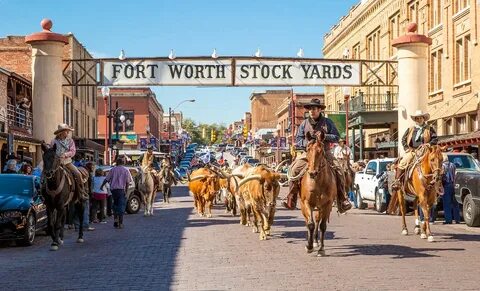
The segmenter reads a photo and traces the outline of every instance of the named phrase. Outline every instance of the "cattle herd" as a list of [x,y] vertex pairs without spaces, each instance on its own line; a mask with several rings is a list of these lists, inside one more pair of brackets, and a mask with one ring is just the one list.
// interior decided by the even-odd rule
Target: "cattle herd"
[[281,164],[275,170],[264,165],[259,165],[254,167],[248,164],[245,164],[236,168],[232,171],[226,171],[214,166],[197,169],[188,176],[190,193],[194,198],[195,208],[199,216],[213,217],[211,210],[215,200],[220,200],[226,205],[226,211],[235,216],[238,208],[240,215],[240,225],[252,226],[254,233],[260,233],[259,240],[266,240],[272,226],[275,212],[276,200],[279,194],[281,184],[281,180],[285,176],[277,171]]

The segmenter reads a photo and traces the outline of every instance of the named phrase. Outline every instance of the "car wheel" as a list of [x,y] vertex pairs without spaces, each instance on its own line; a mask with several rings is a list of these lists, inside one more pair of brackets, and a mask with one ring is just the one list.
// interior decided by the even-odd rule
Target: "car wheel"
[[375,190],[375,210],[380,213],[383,213],[385,210],[386,206],[383,202],[383,195],[385,194],[381,194],[378,189],[377,187]]
[[363,202],[363,198],[362,200],[361,195],[359,188],[357,186],[356,194],[357,204],[359,209],[363,209],[367,208],[367,204]]
[[472,198],[471,194],[469,194],[465,197],[463,205],[463,211],[464,219],[467,225],[471,227],[480,225],[480,206],[476,205]]
[[26,246],[30,246],[33,245],[35,239],[36,229],[36,221],[35,217],[33,213],[30,213],[27,218],[26,221],[25,231],[23,239],[19,241],[20,245]]
[[136,195],[132,195],[128,201],[127,204],[127,210],[126,208],[127,213],[131,214],[135,214],[139,212],[141,203],[139,197]]

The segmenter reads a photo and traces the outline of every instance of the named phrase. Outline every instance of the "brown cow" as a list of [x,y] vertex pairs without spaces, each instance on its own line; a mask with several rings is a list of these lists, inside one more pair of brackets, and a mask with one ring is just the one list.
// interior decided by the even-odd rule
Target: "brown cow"
[[240,224],[247,226],[251,225],[250,215],[251,213],[250,204],[246,205],[244,198],[240,195],[238,195],[237,187],[240,182],[247,174],[253,167],[249,164],[245,164],[237,167],[233,170],[231,175],[230,182],[230,191],[234,196],[236,201],[236,205],[237,205],[240,211]]
[[193,196],[194,197],[195,207],[199,216],[204,216],[207,209],[208,212],[206,215],[208,217],[212,217],[211,209],[213,205],[213,201],[218,190],[218,178],[216,174],[212,171],[206,168],[201,168],[192,172],[191,176],[189,176],[189,189]]
[[249,170],[245,177],[238,185],[238,196],[242,197],[247,208],[250,207],[254,214],[253,232],[260,232],[259,236],[260,240],[266,240],[268,235],[270,235],[270,229],[273,223],[274,216],[275,212],[276,200],[279,194],[280,188],[279,182],[281,175],[273,170],[263,165],[260,165]]

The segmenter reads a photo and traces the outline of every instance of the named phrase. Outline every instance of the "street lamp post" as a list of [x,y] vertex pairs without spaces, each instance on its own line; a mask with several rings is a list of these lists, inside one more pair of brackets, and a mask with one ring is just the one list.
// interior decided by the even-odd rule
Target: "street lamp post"
[[350,88],[346,87],[343,88],[344,94],[344,100],[346,116],[345,127],[346,125],[345,134],[346,132],[345,139],[345,143],[347,146],[348,148],[349,144],[349,106],[350,92]]
[[105,165],[109,165],[108,149],[109,148],[108,139],[108,134],[107,136],[109,123],[108,108],[107,110],[108,104],[108,100],[110,96],[110,91],[109,87],[103,87],[101,90],[103,96],[104,104],[105,124],[104,146],[104,163]]
[[169,107],[169,114],[168,131],[169,149],[169,154],[171,154],[172,147],[171,132],[172,134],[171,126],[172,128],[171,118],[174,111],[176,109],[182,104],[186,102],[195,102],[195,99],[188,99],[182,101],[173,108]]

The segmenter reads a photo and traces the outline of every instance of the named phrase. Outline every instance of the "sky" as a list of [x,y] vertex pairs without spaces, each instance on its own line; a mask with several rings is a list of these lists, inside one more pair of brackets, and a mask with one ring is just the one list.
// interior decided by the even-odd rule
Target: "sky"
[[[284,57],[295,57],[299,48],[303,48],[305,57],[322,58],[323,37],[359,0],[172,0],[167,1],[161,0],[88,0],[76,1],[54,0],[0,0],[0,13],[2,20],[0,27],[0,37],[11,35],[27,35],[41,30],[39,22],[44,18],[50,18],[53,22],[53,31],[59,33],[73,32],[77,38],[95,57],[117,57],[123,48],[127,57],[166,57],[173,48],[177,56],[211,56],[214,47],[219,55],[233,55],[252,56],[259,47],[263,56]],[[195,103],[184,103],[176,110],[184,112],[184,116],[202,123],[218,123],[226,125],[242,118],[245,112],[250,111],[249,95],[253,92],[258,92],[273,88],[238,87],[234,88],[220,87],[151,87],[167,113],[169,106],[173,108],[185,99],[196,99]],[[322,87],[295,87],[294,92],[323,92]]]

